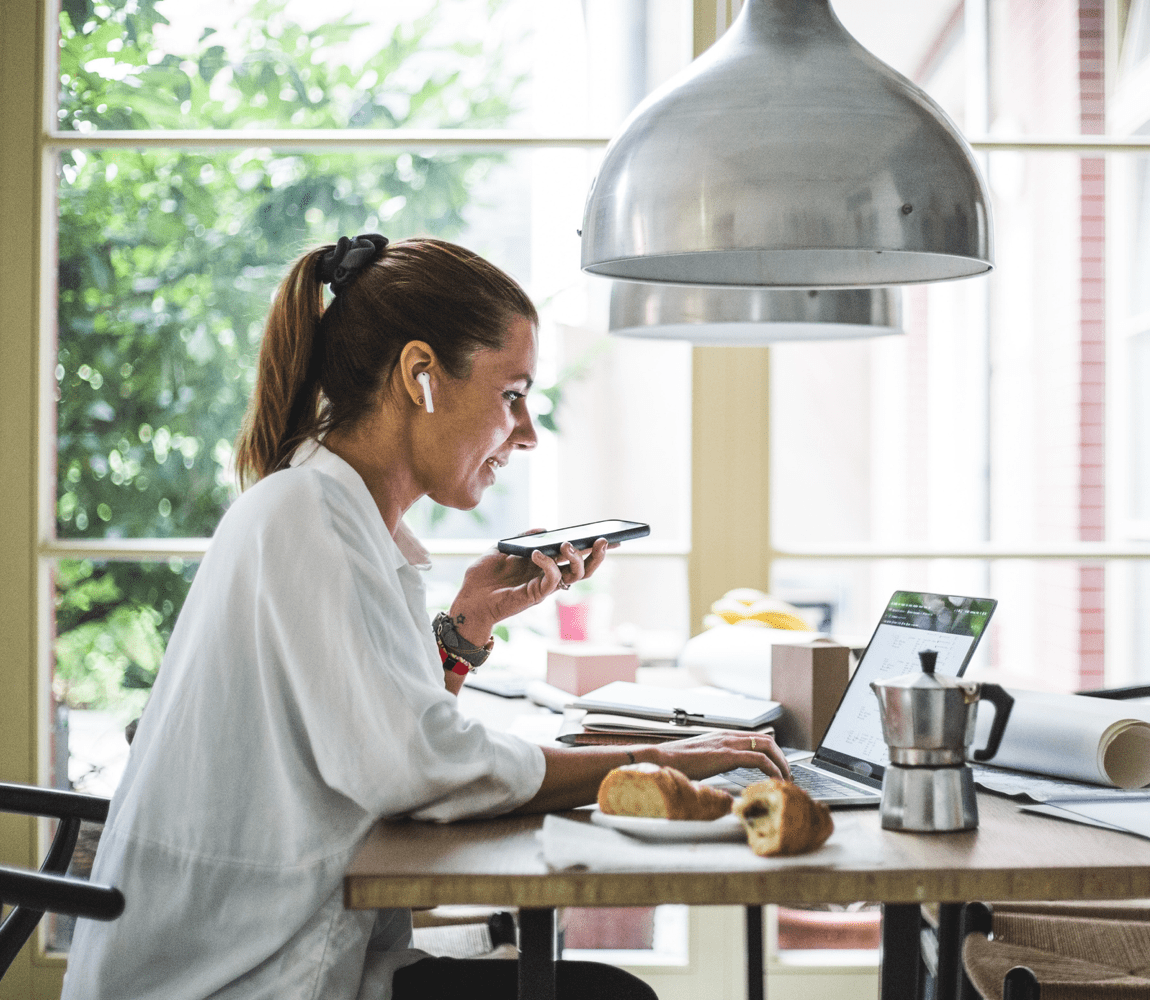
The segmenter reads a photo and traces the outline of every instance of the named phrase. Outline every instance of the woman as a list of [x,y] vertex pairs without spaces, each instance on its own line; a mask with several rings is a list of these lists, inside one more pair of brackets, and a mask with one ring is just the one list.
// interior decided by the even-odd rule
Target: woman
[[[128,903],[121,919],[108,924],[80,921],[73,944],[63,998],[387,998],[400,968],[398,994],[435,980],[440,962],[410,948],[410,911],[352,912],[342,908],[341,876],[373,822],[381,816],[434,820],[569,808],[590,802],[607,771],[635,759],[673,765],[696,779],[742,765],[786,772],[776,747],[751,751],[749,738],[734,736],[628,748],[543,749],[461,717],[454,699],[468,669],[487,656],[493,624],[594,573],[606,554],[603,539],[583,553],[566,547],[559,563],[537,553],[529,560],[491,552],[469,569],[455,604],[430,627],[418,567],[427,557],[400,519],[421,495],[456,509],[473,509],[512,453],[537,443],[526,401],[536,367],[536,311],[520,287],[496,268],[461,247],[429,239],[395,243],[373,234],[312,250],[297,261],[275,297],[261,350],[258,379],[236,453],[241,481],[249,487],[223,517],[181,612],[104,831],[91,878],[121,887]],[[334,295],[325,309],[324,283]]]

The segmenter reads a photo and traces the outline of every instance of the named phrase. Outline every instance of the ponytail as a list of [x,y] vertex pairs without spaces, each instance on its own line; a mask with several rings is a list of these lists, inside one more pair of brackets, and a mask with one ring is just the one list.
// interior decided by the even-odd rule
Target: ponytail
[[277,291],[268,318],[258,360],[257,379],[237,441],[236,454],[236,472],[242,489],[287,465],[295,448],[318,432],[320,416],[320,385],[315,343],[324,308],[323,289],[318,273],[322,255],[331,249],[330,245],[310,252],[297,261]]

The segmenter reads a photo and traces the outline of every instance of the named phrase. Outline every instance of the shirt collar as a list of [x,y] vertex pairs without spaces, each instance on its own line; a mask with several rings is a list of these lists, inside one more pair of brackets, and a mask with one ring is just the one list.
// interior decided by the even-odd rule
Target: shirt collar
[[[366,499],[372,511],[379,513],[362,478],[348,463],[315,439],[311,439],[297,448],[290,461],[291,468],[306,465],[334,478],[362,500]],[[388,533],[384,524],[382,533],[387,536],[394,546],[397,557],[396,568],[406,565],[425,570],[431,568],[430,555],[401,518],[393,537]]]

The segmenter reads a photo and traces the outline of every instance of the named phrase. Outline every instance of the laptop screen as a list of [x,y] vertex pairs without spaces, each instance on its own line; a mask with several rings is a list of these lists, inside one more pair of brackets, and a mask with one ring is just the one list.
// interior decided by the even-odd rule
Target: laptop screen
[[920,650],[937,650],[936,672],[958,676],[965,670],[995,608],[996,600],[897,591],[891,598],[852,677],[818,751],[818,757],[865,776],[880,778],[890,758],[883,737],[878,702],[870,682],[920,670]]

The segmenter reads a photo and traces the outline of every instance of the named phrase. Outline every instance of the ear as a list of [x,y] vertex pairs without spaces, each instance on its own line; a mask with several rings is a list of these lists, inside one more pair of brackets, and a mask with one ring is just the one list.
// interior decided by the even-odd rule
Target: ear
[[427,343],[420,341],[409,341],[402,350],[396,372],[403,395],[417,406],[423,406],[424,389],[417,379],[421,373],[427,373],[430,378],[432,393],[435,389],[438,373],[438,362],[435,352]]

